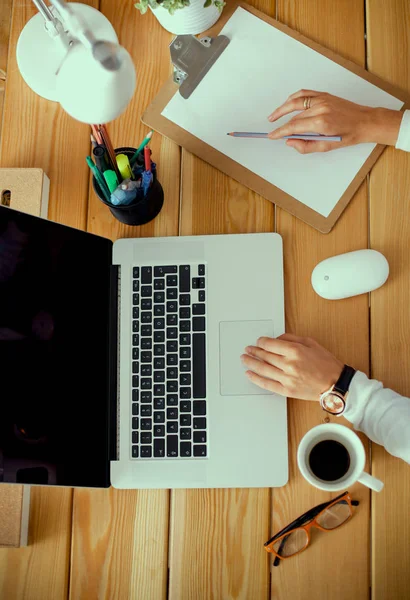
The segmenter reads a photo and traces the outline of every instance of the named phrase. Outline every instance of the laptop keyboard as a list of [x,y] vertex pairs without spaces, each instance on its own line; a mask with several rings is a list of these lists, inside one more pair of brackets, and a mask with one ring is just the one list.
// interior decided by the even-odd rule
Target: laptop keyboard
[[170,458],[194,458],[207,457],[206,355],[206,277],[204,264],[186,265],[144,266],[133,268],[132,319],[132,409],[131,456],[135,459]]

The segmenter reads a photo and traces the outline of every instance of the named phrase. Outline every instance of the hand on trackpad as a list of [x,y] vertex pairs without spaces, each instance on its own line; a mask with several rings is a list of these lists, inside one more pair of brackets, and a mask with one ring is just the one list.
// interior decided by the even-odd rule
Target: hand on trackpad
[[249,381],[245,374],[246,369],[239,358],[244,352],[246,346],[255,344],[257,339],[261,336],[274,337],[274,323],[270,320],[265,321],[230,321],[220,322],[220,391],[221,395],[264,395],[273,393],[257,386]]

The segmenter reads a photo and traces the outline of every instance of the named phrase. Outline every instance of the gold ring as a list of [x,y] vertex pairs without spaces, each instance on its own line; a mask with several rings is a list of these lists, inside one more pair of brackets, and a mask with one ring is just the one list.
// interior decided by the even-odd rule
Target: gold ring
[[304,100],[304,110],[306,110],[310,108],[311,102],[311,97],[305,97]]

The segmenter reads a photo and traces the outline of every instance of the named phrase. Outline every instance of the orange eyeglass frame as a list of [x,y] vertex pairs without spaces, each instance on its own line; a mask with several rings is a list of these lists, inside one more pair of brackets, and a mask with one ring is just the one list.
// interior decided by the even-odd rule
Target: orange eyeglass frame
[[[269,553],[276,555],[274,566],[278,566],[280,560],[291,558],[304,551],[310,543],[311,538],[310,533],[310,528],[315,527],[322,531],[327,532],[332,531],[349,522],[353,515],[352,506],[356,506],[360,503],[352,499],[348,491],[344,493],[332,500],[312,508],[279,532],[264,544],[265,550]],[[339,525],[331,529],[322,528],[317,521],[321,514],[327,510],[332,506],[342,501],[346,501],[350,509],[350,517],[344,521]],[[303,529],[306,533],[307,540],[304,547],[290,556],[280,556],[273,548],[274,544],[299,529]]]

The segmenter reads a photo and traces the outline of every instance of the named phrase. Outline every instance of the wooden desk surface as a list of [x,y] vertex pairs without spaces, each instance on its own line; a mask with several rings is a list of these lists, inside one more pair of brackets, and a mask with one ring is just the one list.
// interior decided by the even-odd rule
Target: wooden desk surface
[[[315,504],[331,496],[307,485],[298,472],[295,459],[298,442],[307,430],[325,419],[316,404],[289,400],[290,484],[278,489],[145,491],[87,490],[33,488],[29,548],[0,551],[0,598],[10,600],[110,599],[155,600],[302,599],[397,600],[410,597],[410,468],[373,443],[369,468],[386,483],[383,493],[372,495],[359,484],[349,491],[361,502],[351,523],[328,535],[317,532],[308,551],[272,569],[262,545],[269,535]],[[392,149],[386,150],[330,235],[322,235],[165,139],[155,136],[152,146],[167,200],[158,219],[140,229],[120,225],[93,194],[84,158],[89,150],[89,128],[69,118],[57,105],[41,99],[25,86],[17,70],[15,50],[19,32],[35,11],[30,0],[0,0],[0,67],[8,70],[5,96],[0,90],[0,110],[4,110],[0,149],[0,166],[43,168],[52,180],[49,218],[115,239],[119,237],[277,231],[284,239],[287,331],[313,336],[344,360],[410,396],[409,343],[410,317],[408,307],[410,288],[409,220],[410,156]],[[410,61],[409,52],[410,4],[405,0],[370,0],[366,3],[350,0],[253,0],[254,6],[410,92]],[[143,17],[134,9],[132,0],[87,0],[111,20],[123,45],[131,52],[138,71],[138,89],[126,113],[109,127],[115,145],[134,144],[145,135],[139,116],[170,73],[168,46],[171,38],[149,13]],[[364,296],[333,303],[319,299],[309,285],[312,267],[327,256],[369,246],[382,251],[390,262],[391,276],[387,284],[368,298]]]

